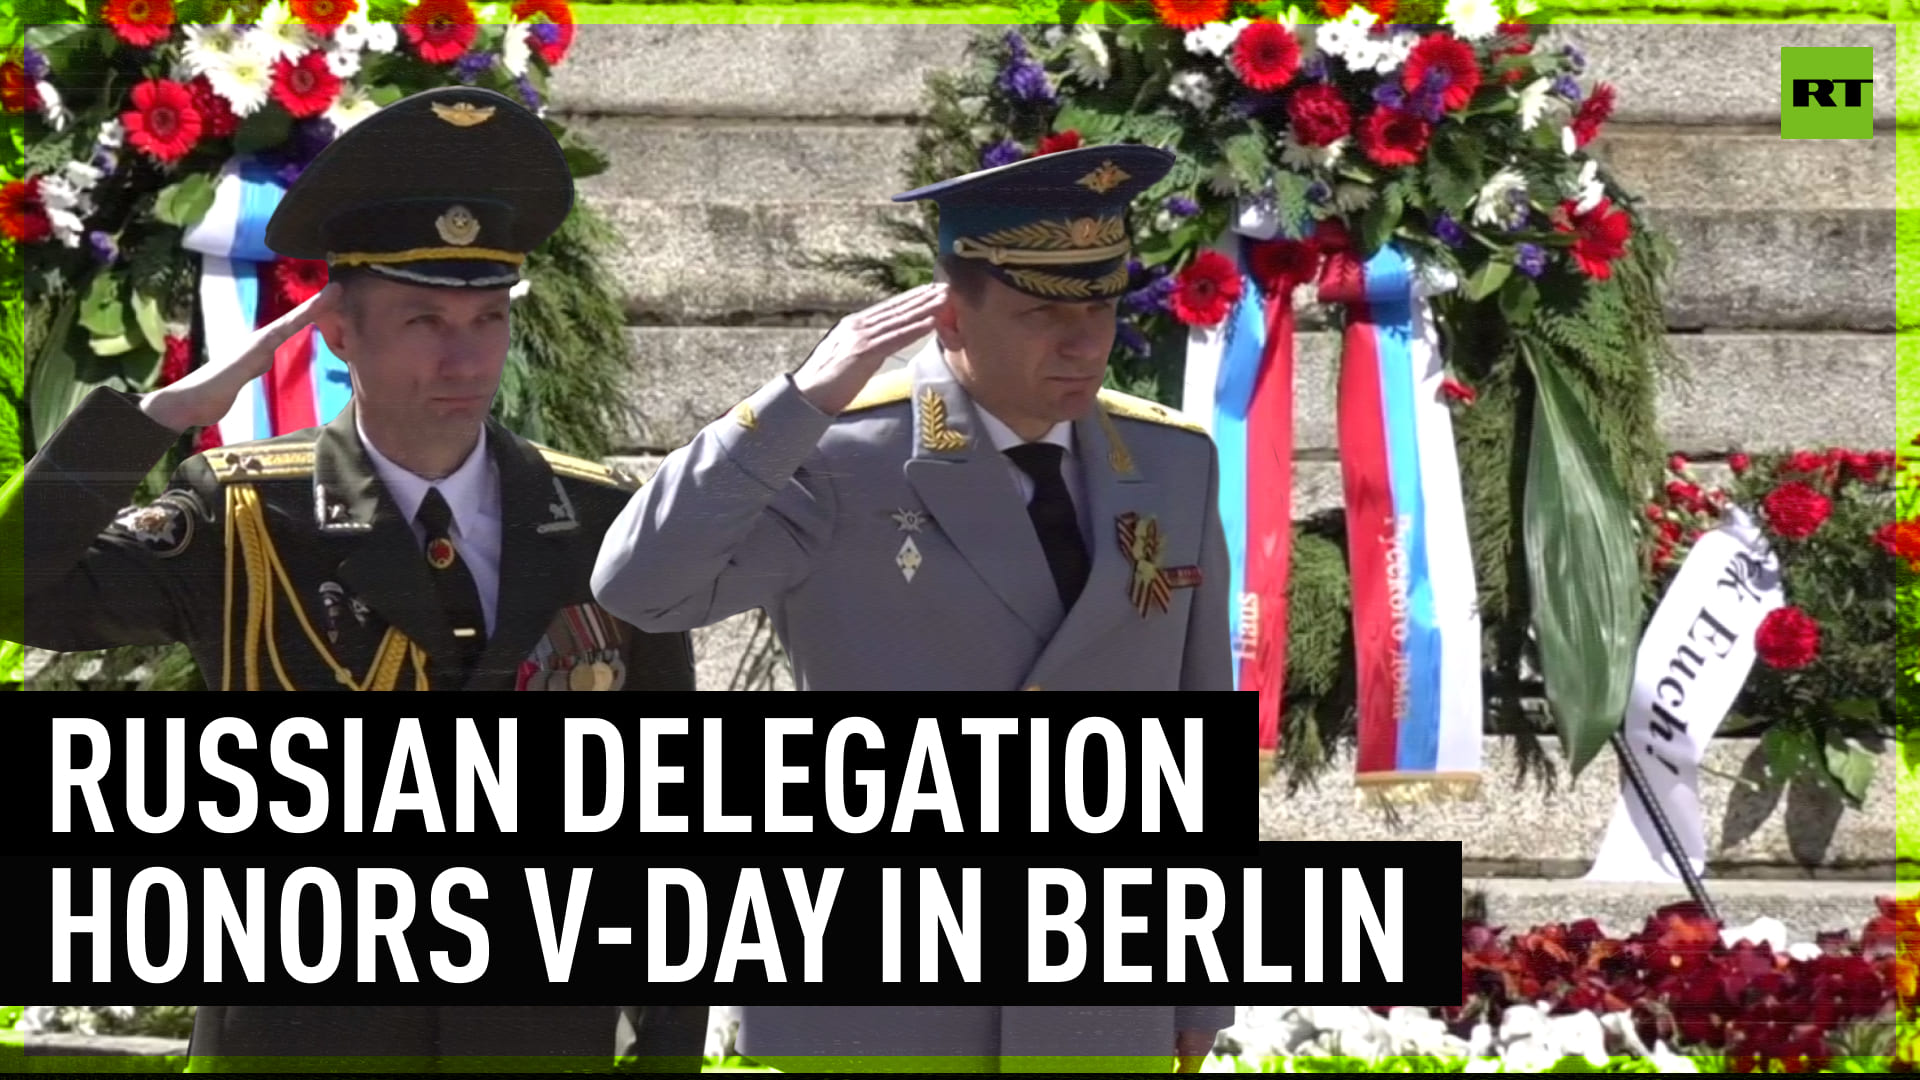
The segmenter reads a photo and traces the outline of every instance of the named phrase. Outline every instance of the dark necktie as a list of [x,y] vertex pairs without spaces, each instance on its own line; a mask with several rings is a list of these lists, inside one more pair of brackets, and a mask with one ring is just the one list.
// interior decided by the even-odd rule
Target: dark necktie
[[1034,482],[1035,492],[1028,509],[1064,606],[1070,610],[1084,588],[1090,569],[1090,562],[1079,526],[1078,514],[1061,471],[1064,448],[1050,443],[1029,443],[1008,449],[1006,453]]
[[437,488],[430,488],[415,518],[426,530],[426,557],[448,625],[452,629],[458,653],[457,661],[468,676],[485,647],[486,635],[484,613],[475,581],[451,536],[452,511]]

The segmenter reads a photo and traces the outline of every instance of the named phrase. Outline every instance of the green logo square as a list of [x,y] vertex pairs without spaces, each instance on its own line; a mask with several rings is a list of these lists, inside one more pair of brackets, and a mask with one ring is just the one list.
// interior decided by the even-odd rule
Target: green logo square
[[1871,139],[1873,135],[1873,51],[1871,47],[1781,47],[1781,138],[1786,139]]

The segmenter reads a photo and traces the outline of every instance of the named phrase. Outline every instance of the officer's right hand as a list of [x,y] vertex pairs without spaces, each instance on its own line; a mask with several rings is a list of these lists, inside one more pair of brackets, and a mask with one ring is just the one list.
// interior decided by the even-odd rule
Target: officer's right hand
[[826,336],[792,378],[798,390],[813,406],[826,415],[837,415],[854,400],[886,359],[933,331],[935,313],[947,297],[947,285],[936,283],[909,290],[841,320]]
[[341,300],[341,285],[331,282],[323,291],[255,332],[236,355],[209,358],[207,363],[173,383],[144,396],[140,407],[151,420],[177,432],[213,425],[225,417],[240,393],[252,380],[271,371],[278,348],[321,315],[337,310]]

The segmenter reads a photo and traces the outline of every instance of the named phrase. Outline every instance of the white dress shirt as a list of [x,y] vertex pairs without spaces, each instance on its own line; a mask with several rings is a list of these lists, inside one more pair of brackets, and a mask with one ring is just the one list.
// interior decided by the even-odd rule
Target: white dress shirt
[[[1077,511],[1083,540],[1092,551],[1087,502],[1082,484],[1082,467],[1075,446],[1072,423],[1063,421],[1051,428],[1041,439],[1031,441],[1051,443],[1062,447],[1061,471]],[[1029,441],[1022,439],[1005,424],[983,407],[975,403],[975,409],[996,451],[1000,453],[1017,486],[1024,504],[1030,504],[1037,491],[1033,480],[1005,451]]]
[[426,530],[415,518],[429,488],[437,487],[453,513],[450,533],[475,582],[485,618],[486,631],[490,637],[495,628],[502,543],[502,514],[498,468],[487,451],[487,434],[483,425],[474,450],[459,468],[440,481],[430,481],[392,462],[378,450],[356,418],[356,429],[382,484],[412,529],[424,554]]

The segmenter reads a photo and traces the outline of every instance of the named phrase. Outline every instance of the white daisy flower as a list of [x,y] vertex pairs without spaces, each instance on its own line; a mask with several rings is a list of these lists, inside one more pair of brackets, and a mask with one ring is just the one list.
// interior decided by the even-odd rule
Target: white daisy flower
[[336,48],[327,48],[324,54],[328,69],[336,78],[349,79],[358,74],[361,68],[360,54],[356,51],[344,50]]
[[274,0],[261,11],[254,31],[248,35],[248,42],[258,53],[267,57],[270,63],[279,59],[296,60],[317,44],[307,27],[294,16],[286,0]]
[[370,25],[360,11],[356,9],[333,31],[332,40],[335,48],[344,51],[358,52],[366,47]]
[[214,91],[227,100],[235,116],[245,118],[266,104],[271,89],[273,60],[259,51],[254,40],[249,40],[229,54],[225,63],[209,69],[206,76]]
[[1354,4],[1341,19],[1320,25],[1316,29],[1316,41],[1323,52],[1344,59],[1356,48],[1365,49],[1371,45],[1369,30],[1378,19],[1374,14],[1359,4]]
[[81,193],[68,178],[58,174],[43,174],[40,178],[39,193],[42,204],[49,210],[70,210],[78,204]]
[[502,65],[509,74],[515,78],[519,78],[525,75],[530,61],[531,52],[530,29],[522,24],[513,24],[508,26],[503,36],[501,49]]
[[1537,126],[1550,103],[1549,96],[1552,84],[1549,80],[1542,78],[1536,80],[1517,94],[1523,131],[1530,131]]
[[1205,74],[1197,72],[1183,72],[1172,79],[1169,86],[1169,94],[1176,99],[1187,103],[1203,112],[1209,109],[1216,100],[1212,84]]
[[113,119],[102,124],[97,137],[97,145],[103,149],[119,149],[123,145],[125,133],[124,125],[119,120]]
[[39,98],[41,111],[45,120],[56,132],[64,131],[70,117],[54,84],[49,81],[43,81],[36,84],[36,92]]
[[101,170],[86,162],[72,159],[62,168],[66,179],[77,190],[86,191],[94,187],[104,174]]
[[1105,42],[1096,28],[1082,24],[1073,36],[1070,52],[1070,61],[1074,75],[1082,82],[1095,86],[1105,86],[1110,76],[1110,54]]
[[1503,18],[1495,0],[1446,0],[1444,21],[1452,26],[1456,36],[1471,41],[1483,40],[1493,36]]
[[243,34],[238,28],[228,25],[190,25],[184,27],[185,41],[182,50],[182,57],[187,71],[193,76],[205,75],[208,70],[223,63],[241,41]]
[[1412,50],[1419,40],[1419,35],[1408,31],[1397,31],[1390,38],[1372,43],[1375,54],[1373,69],[1379,75],[1391,75],[1400,70],[1406,63]]
[[342,91],[324,115],[334,128],[337,137],[364,120],[380,111],[380,107],[375,103],[359,87],[343,87]]
[[1499,171],[1491,178],[1476,196],[1473,217],[1474,224],[1485,226],[1501,225],[1510,220],[1513,212],[1511,197],[1513,192],[1526,190],[1525,178],[1515,170],[1507,168]]
[[398,46],[398,30],[392,23],[381,22],[372,24],[367,37],[366,48],[370,51],[381,54],[392,53]]

